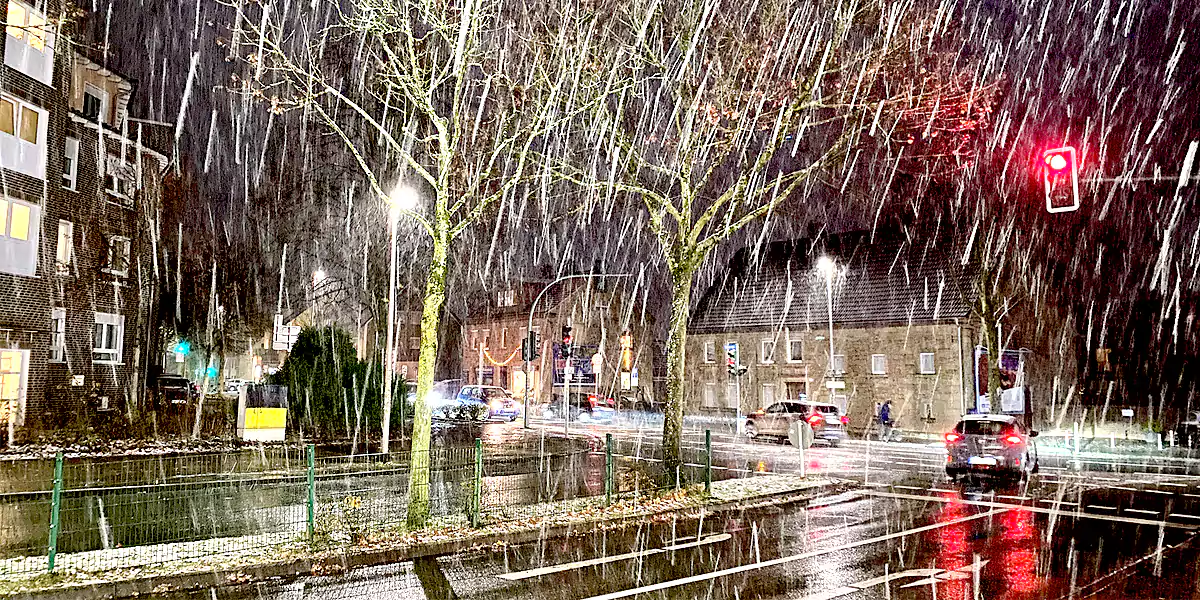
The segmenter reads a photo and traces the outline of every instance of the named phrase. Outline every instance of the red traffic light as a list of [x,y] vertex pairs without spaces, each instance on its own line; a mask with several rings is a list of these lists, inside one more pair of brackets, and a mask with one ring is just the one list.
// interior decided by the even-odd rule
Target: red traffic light
[[1065,146],[1044,151],[1042,156],[1043,166],[1042,173],[1045,189],[1046,208],[1049,213],[1067,212],[1077,210],[1079,206],[1078,181],[1078,166],[1076,149],[1071,146]]

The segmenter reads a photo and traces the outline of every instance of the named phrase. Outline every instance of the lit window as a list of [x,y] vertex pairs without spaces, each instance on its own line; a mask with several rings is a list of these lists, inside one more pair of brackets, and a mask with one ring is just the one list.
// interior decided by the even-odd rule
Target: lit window
[[5,350],[0,352],[0,423],[7,424],[21,425],[23,420],[25,396],[24,391],[27,373],[27,359],[28,351],[16,350]]
[[78,167],[79,140],[72,138],[67,138],[64,145],[63,180],[63,187],[68,190],[75,190],[77,181]]
[[703,361],[706,363],[711,363],[715,362],[715,342],[711,341],[705,341],[703,347]]
[[420,337],[409,337],[409,350],[418,350],[420,347]]
[[30,206],[22,203],[13,202],[11,210],[11,218],[8,236],[14,239],[28,242],[30,230]]
[[871,374],[882,375],[887,374],[887,362],[886,355],[880,354],[873,354],[871,357]]
[[919,363],[920,373],[925,374],[932,374],[936,372],[935,367],[935,354],[931,352],[927,353],[920,353],[919,358]]
[[775,340],[762,340],[760,348],[760,362],[763,364],[770,364],[774,363]]
[[7,168],[38,178],[45,178],[46,152],[46,110],[11,96],[4,96],[0,101],[0,163]]
[[25,26],[27,12],[24,6],[16,2],[9,2],[6,21],[7,25],[6,30],[7,34],[15,39],[20,40],[24,39],[25,35]]
[[73,255],[73,224],[69,221],[60,220],[58,224],[58,231],[56,255],[56,264],[63,270],[71,263]]
[[51,85],[54,55],[54,34],[45,14],[37,10],[27,3],[16,0],[9,0],[6,23],[7,42],[5,46],[5,64],[47,85]]
[[65,309],[61,308],[56,308],[52,310],[51,327],[51,337],[50,356],[49,360],[53,362],[61,362],[65,360],[65,349],[66,345],[65,330]]
[[121,363],[123,345],[124,323],[124,316],[117,314],[102,313],[96,312],[95,317],[95,324],[93,338],[93,362],[108,363]]
[[15,135],[15,106],[13,102],[7,99],[2,99],[0,102],[0,131],[9,135]]
[[0,272],[28,276],[36,275],[37,264],[39,221],[40,210],[38,206],[13,199],[0,199]]

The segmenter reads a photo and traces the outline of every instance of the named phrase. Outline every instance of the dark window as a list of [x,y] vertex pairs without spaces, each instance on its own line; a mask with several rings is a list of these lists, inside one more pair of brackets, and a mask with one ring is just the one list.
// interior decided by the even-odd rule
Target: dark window
[[102,100],[98,97],[86,91],[84,92],[83,113],[84,117],[97,123],[100,119],[100,114],[102,106]]

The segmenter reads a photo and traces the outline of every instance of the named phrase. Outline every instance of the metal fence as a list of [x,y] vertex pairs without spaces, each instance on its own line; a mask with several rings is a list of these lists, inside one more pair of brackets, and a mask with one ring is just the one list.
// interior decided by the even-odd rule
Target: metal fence
[[[61,454],[53,461],[0,461],[0,578],[25,577],[56,570],[96,572],[146,567],[168,562],[211,561],[213,557],[232,556],[243,559],[276,554],[290,546],[302,551],[314,544],[357,544],[379,532],[404,531],[411,494],[426,493],[433,522],[463,527],[584,510],[687,485],[712,482],[711,453],[704,448],[685,448],[684,466],[677,473],[664,473],[659,459],[609,437],[599,449],[560,452],[484,449],[477,439],[474,446],[437,448],[425,455],[406,452],[316,458],[313,446],[269,451],[111,460],[64,459]],[[413,459],[430,462],[430,480],[420,489],[411,487]]]

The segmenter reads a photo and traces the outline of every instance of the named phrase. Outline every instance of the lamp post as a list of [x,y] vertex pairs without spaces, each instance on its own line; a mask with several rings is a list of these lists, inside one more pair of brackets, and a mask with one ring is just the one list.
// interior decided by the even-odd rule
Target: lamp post
[[[544,294],[557,283],[571,279],[596,277],[597,278],[612,278],[631,277],[631,274],[575,274],[562,276],[549,283],[541,290],[531,306],[526,331],[527,336],[532,339],[533,318],[537,305]],[[523,421],[523,427],[529,429],[529,408],[532,386],[532,379],[530,375],[531,361],[527,355],[524,362],[524,369],[526,384],[526,397]],[[569,421],[569,409],[564,413],[564,429]]]
[[393,393],[392,388],[394,365],[395,311],[395,294],[397,274],[397,259],[396,246],[398,221],[401,210],[413,211],[417,206],[418,198],[416,191],[411,187],[401,183],[388,196],[390,248],[390,267],[386,349],[385,356],[383,403],[384,410],[382,428],[381,452],[385,454],[389,452],[390,425]]
[[[829,376],[832,377],[835,372],[835,352],[833,332],[834,331],[833,310],[833,279],[836,273],[837,267],[833,260],[827,256],[823,256],[818,260],[817,267],[825,276],[826,281],[828,313],[829,341]],[[830,393],[832,398],[832,387]]]

